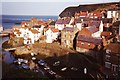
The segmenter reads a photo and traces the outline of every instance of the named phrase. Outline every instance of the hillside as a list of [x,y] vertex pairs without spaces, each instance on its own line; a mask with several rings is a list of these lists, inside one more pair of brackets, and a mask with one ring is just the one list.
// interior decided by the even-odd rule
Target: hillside
[[106,10],[120,7],[120,2],[113,2],[111,3],[107,3],[93,4],[81,5],[72,7],[68,7],[63,10],[59,15],[61,17],[70,17],[74,16],[75,12],[84,11],[92,12],[98,10],[96,11],[105,9]]

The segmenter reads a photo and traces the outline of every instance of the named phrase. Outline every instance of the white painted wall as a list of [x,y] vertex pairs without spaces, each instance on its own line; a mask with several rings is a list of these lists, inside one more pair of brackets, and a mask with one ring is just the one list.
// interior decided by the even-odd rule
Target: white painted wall
[[61,30],[63,30],[64,26],[64,24],[55,24],[55,28]]
[[111,11],[107,11],[107,18],[112,18],[111,12],[112,13]]
[[0,32],[3,31],[3,28],[4,27],[0,26]]
[[81,30],[82,26],[82,23],[77,23],[76,25],[79,30]]
[[58,38],[58,37],[60,33],[61,32],[52,32],[52,30],[50,29],[45,32],[46,38],[46,43],[51,43]]
[[99,27],[99,31],[102,32],[103,32],[103,24],[102,20]]

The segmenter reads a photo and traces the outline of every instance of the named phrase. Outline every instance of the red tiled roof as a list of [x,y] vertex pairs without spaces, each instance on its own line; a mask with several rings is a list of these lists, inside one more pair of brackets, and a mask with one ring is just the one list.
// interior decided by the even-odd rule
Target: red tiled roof
[[59,30],[54,28],[50,30],[52,30],[52,32],[59,32]]
[[27,40],[31,40],[31,38],[27,38]]
[[118,43],[110,43],[106,48],[111,50],[111,52],[115,53],[119,53],[120,55],[120,44]]
[[91,36],[91,32],[86,28],[84,27],[79,31],[78,35]]
[[81,12],[80,11],[79,16],[83,16],[87,17],[88,15],[88,13],[86,12]]
[[39,31],[35,29],[31,29],[30,31],[35,34],[38,33],[39,33]]
[[93,16],[101,17],[101,13],[99,12],[95,12],[94,11]]
[[58,19],[56,22],[56,24],[63,24],[63,19]]
[[15,29],[14,32],[16,32],[18,35],[22,33],[20,31]]
[[108,36],[112,35],[112,33],[108,31],[105,31],[101,33],[101,36]]
[[45,22],[43,20],[39,20],[38,19],[37,24],[41,25],[41,24]]
[[20,24],[25,26],[23,27],[28,27],[29,23],[27,22],[23,22]]
[[38,20],[35,18],[31,18],[31,20]]
[[49,23],[45,22],[40,25],[43,25],[45,26]]

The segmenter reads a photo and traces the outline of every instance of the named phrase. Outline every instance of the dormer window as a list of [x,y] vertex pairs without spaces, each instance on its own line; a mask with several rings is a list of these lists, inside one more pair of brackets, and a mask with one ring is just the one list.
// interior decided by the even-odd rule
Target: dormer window
[[90,44],[88,43],[89,48],[90,46]]
[[83,41],[81,44],[82,45],[84,45]]
[[107,48],[106,53],[110,54],[111,50],[109,48],[108,50]]

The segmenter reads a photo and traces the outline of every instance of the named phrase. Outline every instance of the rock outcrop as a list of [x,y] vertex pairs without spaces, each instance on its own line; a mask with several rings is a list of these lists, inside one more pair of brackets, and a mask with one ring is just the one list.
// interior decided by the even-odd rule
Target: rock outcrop
[[75,12],[85,11],[92,12],[97,10],[101,10],[106,9],[104,10],[112,9],[118,7],[120,7],[120,2],[114,2],[110,3],[106,3],[94,4],[81,5],[72,7],[68,7],[63,10],[59,15],[59,17],[70,17],[74,16]]

